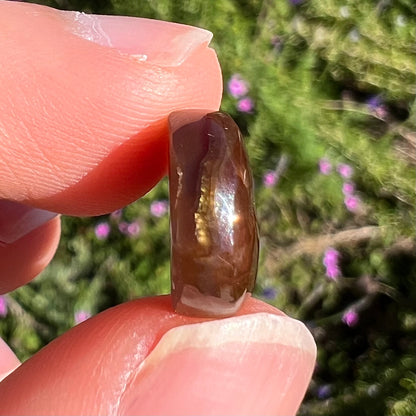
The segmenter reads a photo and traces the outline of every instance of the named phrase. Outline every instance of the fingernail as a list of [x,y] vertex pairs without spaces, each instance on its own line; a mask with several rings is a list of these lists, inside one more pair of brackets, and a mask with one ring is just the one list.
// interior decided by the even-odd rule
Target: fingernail
[[310,333],[302,323],[286,316],[279,316],[266,313],[260,313],[178,327],[171,330],[164,335],[151,353],[141,364],[128,386],[119,409],[121,414],[179,414],[183,415],[206,414],[255,414],[267,415],[271,414],[294,415],[299,407],[308,385],[314,368],[316,355],[316,345]]
[[11,244],[47,222],[59,214],[41,209],[31,208],[19,203],[4,200],[0,200],[0,244]]
[[77,12],[61,12],[71,23],[73,33],[83,38],[101,45],[117,49],[121,52],[131,55],[140,61],[146,61],[156,65],[167,66],[178,66],[196,49],[202,45],[208,45],[212,37],[211,32],[195,27],[150,19],[121,16],[114,16],[94,15]]
[[0,382],[19,366],[20,362],[16,356],[5,342],[0,338]]

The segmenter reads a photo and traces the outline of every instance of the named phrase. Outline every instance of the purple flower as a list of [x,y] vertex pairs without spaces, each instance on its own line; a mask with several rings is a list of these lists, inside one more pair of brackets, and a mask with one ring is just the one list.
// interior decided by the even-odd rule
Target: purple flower
[[360,205],[360,200],[357,196],[353,195],[346,195],[345,200],[344,198],[344,203],[348,211],[353,212],[355,212],[359,209]]
[[254,108],[254,104],[252,99],[248,97],[246,97],[241,99],[240,99],[237,104],[237,107],[238,111],[246,113],[251,113]]
[[138,222],[136,221],[130,223],[123,221],[119,223],[118,228],[121,233],[127,236],[132,237],[136,237],[140,232],[140,226]]
[[369,98],[366,102],[367,105],[369,110],[376,116],[382,119],[384,119],[387,115],[387,108],[382,99],[380,95],[376,95]]
[[130,223],[127,227],[127,231],[130,236],[134,237],[138,235],[139,235],[140,231],[140,226],[138,222],[137,221]]
[[387,107],[384,105],[380,105],[374,112],[375,116],[383,120],[387,118],[388,112]]
[[359,317],[358,313],[353,309],[350,309],[345,312],[344,313],[342,317],[342,322],[350,327],[352,327],[356,325],[358,323]]
[[228,83],[228,90],[231,96],[235,98],[239,98],[244,96],[246,95],[248,91],[248,87],[247,82],[238,74],[234,74],[230,79]]
[[119,223],[118,227],[119,231],[123,234],[128,234],[128,229],[129,223],[128,223],[124,221],[123,221]]
[[289,0],[289,1],[292,5],[296,5],[295,6],[300,4],[303,3],[304,0]]
[[168,202],[163,200],[159,201],[153,201],[150,206],[150,211],[153,216],[157,217],[161,217],[165,215],[167,213],[168,209]]
[[328,248],[325,252],[324,254],[323,263],[326,268],[326,275],[332,280],[336,280],[341,274],[341,272],[338,265],[339,256],[339,252],[333,248]]
[[119,209],[114,211],[110,214],[110,218],[113,220],[118,221],[121,219],[123,213],[123,209]]
[[80,310],[75,312],[74,317],[75,324],[78,324],[90,318],[91,316],[92,315],[88,312],[83,310]]
[[355,191],[355,186],[353,183],[349,182],[346,182],[343,184],[342,191],[345,196],[351,196]]
[[371,111],[375,111],[381,104],[382,106],[382,101],[380,95],[376,95],[369,98],[366,102],[366,103],[368,107]]
[[320,399],[324,399],[328,398],[331,394],[331,386],[327,384],[326,384],[318,387],[317,393],[317,397]]
[[277,290],[273,287],[265,287],[262,292],[262,297],[266,299],[272,300],[276,298],[277,294]]
[[369,98],[366,102],[367,105],[369,109],[373,114],[379,118],[384,119],[385,119],[388,113],[387,107],[386,106],[383,102],[380,95],[376,95]]
[[274,171],[269,171],[265,173],[263,177],[263,182],[264,186],[268,188],[274,186],[277,182],[277,173]]
[[326,266],[326,275],[332,280],[336,280],[341,274],[339,267],[336,265],[330,265]]
[[337,170],[338,172],[343,178],[348,179],[352,176],[353,172],[353,168],[350,165],[341,163],[339,165],[338,163]]
[[329,160],[325,158],[321,158],[319,162],[319,169],[321,174],[327,175],[331,172],[332,168],[332,166]]
[[338,262],[339,258],[339,252],[335,249],[330,247],[325,251],[323,263],[326,266],[331,264],[335,264]]
[[108,236],[109,235],[111,230],[110,225],[106,222],[102,222],[98,224],[97,224],[95,228],[95,234],[97,239],[101,240],[105,240]]
[[8,312],[8,308],[6,296],[2,295],[0,295],[0,317],[2,317],[2,318],[6,316]]

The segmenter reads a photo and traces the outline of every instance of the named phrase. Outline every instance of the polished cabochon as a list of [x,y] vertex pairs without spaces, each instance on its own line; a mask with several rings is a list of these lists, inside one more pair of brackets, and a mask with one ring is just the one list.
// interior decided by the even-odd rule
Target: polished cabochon
[[253,179],[241,133],[237,125],[228,114],[221,112],[209,112],[202,110],[188,110],[170,114],[169,179],[171,232],[171,267],[172,297],[175,311],[182,314],[198,316],[217,317],[230,316],[238,310],[247,294],[253,290],[257,272],[259,243],[258,232],[253,196]]

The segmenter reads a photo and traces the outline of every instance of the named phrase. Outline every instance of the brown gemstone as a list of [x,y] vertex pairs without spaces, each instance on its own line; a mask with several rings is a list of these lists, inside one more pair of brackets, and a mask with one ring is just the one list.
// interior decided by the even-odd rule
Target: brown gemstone
[[234,314],[240,307],[247,293],[252,291],[255,283],[258,260],[258,231],[253,200],[253,180],[241,134],[238,127],[229,115],[221,112],[208,113],[202,110],[191,110],[172,113],[169,119],[171,134],[170,141],[169,176],[171,230],[171,277],[173,306],[178,313],[197,316],[222,317]]

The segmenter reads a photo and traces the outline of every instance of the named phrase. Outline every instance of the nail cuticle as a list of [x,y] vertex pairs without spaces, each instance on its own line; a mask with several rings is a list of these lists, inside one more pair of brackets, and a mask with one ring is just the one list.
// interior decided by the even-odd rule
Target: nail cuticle
[[[156,393],[153,397],[151,392],[158,392],[161,380],[169,380],[169,387],[163,389],[163,401],[158,401],[159,414],[169,414],[173,403],[176,411],[181,406],[178,414],[276,414],[276,410],[282,407],[286,410],[282,414],[294,414],[306,389],[314,367],[316,352],[316,346],[310,333],[302,323],[286,316],[262,312],[257,313],[179,326],[167,331],[144,360],[140,363],[129,384],[136,387],[130,389],[123,399],[121,409],[123,414],[136,414],[140,410],[145,415],[154,412],[156,399],[160,397]],[[287,398],[295,390],[297,394],[297,400],[291,400],[292,411],[287,409]],[[187,394],[182,394],[185,385]],[[216,405],[216,411],[211,411]]]
[[190,349],[208,348],[215,349],[221,349],[226,345],[232,346],[238,344],[244,345],[251,344],[262,344],[278,346],[284,346],[300,350],[312,356],[316,356],[316,344],[310,332],[302,322],[291,317],[263,312],[231,317],[203,322],[184,325],[173,328],[165,333],[155,348],[144,361],[146,365],[155,360],[159,361],[172,353]]

